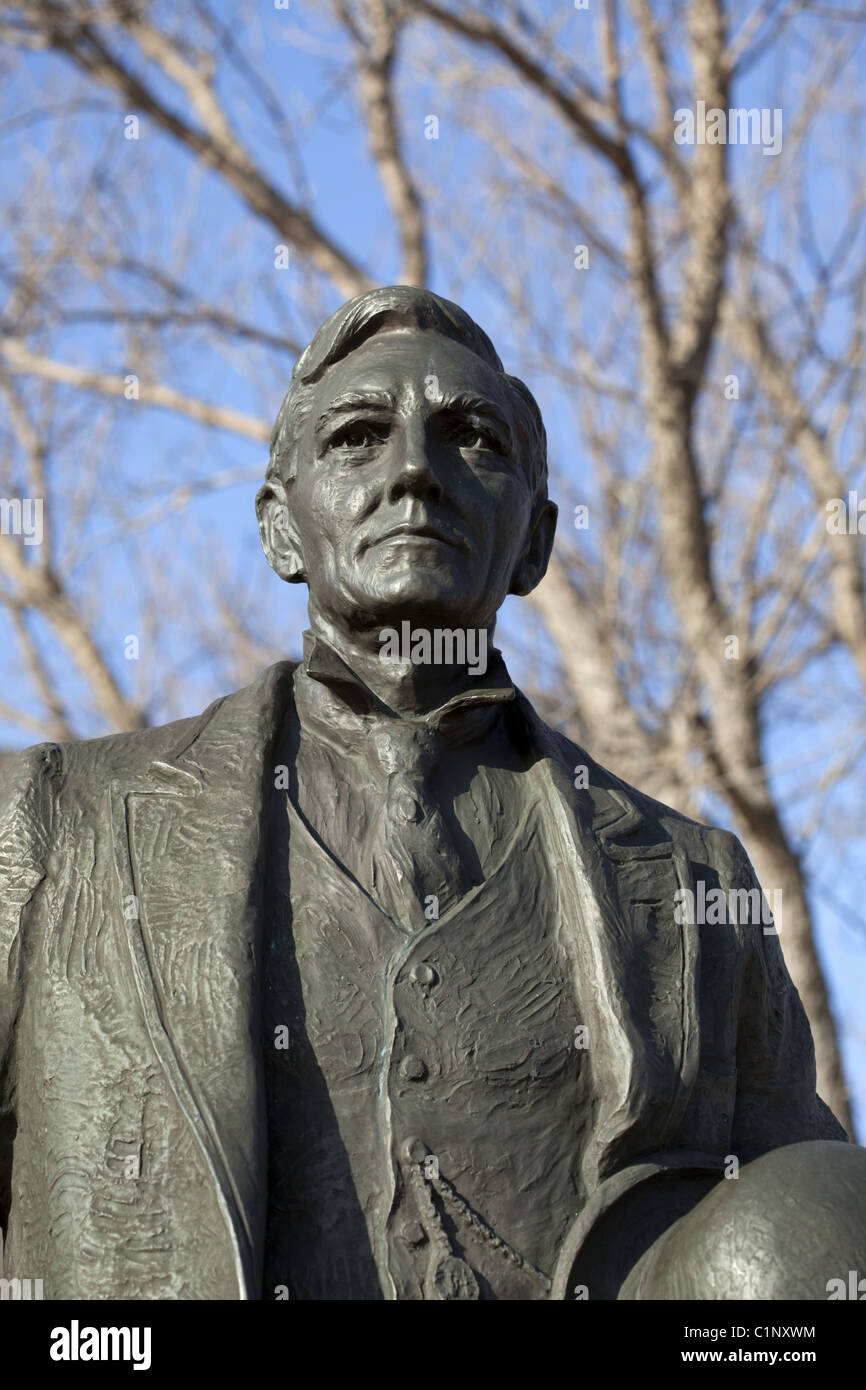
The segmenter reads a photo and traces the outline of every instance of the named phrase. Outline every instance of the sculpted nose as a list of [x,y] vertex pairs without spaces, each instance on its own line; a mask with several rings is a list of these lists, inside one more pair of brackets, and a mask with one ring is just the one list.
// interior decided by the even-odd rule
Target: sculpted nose
[[431,503],[438,502],[442,496],[443,488],[430,455],[430,445],[422,428],[411,429],[407,434],[401,453],[394,466],[388,489],[388,501],[397,502],[407,495]]

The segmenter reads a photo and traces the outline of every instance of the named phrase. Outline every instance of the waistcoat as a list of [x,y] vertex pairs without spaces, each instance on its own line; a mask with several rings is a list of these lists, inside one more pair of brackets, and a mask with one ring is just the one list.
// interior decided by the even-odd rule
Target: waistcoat
[[440,917],[413,931],[388,915],[342,866],[287,798],[276,799],[269,851],[264,1020],[269,1136],[269,1195],[263,1296],[308,1299],[545,1299],[557,1250],[583,1200],[579,1172],[587,1105],[573,964],[566,949],[557,885],[544,845],[546,786],[533,770],[527,772],[526,804],[514,832],[487,876]]

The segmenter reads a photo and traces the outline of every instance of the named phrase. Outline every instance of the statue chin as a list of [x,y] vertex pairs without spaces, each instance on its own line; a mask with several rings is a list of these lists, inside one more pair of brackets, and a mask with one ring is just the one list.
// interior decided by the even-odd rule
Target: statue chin
[[738,1177],[719,1180],[708,1194],[653,1242],[632,1268],[616,1296],[621,1300],[783,1300],[818,1301],[851,1296],[848,1286],[866,1274],[866,1149],[841,1142],[815,1141],[789,1145],[767,1153],[740,1168]]

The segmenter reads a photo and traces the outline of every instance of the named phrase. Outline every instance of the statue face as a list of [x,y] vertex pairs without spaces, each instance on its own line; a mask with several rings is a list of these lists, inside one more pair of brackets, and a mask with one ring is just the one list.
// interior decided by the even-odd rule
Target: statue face
[[289,491],[291,523],[314,604],[320,612],[342,627],[411,620],[468,628],[489,626],[508,591],[528,592],[544,573],[557,509],[547,502],[536,508],[520,454],[509,393],[498,374],[465,347],[435,333],[411,328],[382,331],[326,371],[317,386],[296,448],[297,476]]

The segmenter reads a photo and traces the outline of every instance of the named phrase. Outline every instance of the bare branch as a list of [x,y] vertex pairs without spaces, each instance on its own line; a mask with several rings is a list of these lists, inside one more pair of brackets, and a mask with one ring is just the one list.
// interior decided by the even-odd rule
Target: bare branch
[[129,397],[130,385],[127,378],[55,360],[33,352],[14,339],[4,338],[0,340],[0,354],[5,360],[9,371],[16,374],[28,374],[111,397],[137,400],[144,404],[168,409],[212,427],[223,429],[250,439],[265,440],[270,438],[270,427],[266,421],[229,408],[210,404],[184,394],[161,383],[136,382],[137,396]]
[[355,20],[348,0],[339,0],[337,9],[353,39],[357,62],[361,99],[368,126],[370,147],[399,229],[403,250],[402,282],[424,286],[428,277],[428,262],[423,214],[420,196],[401,152],[398,118],[393,89],[393,74],[399,35],[399,24],[394,7],[385,0],[363,0],[362,11],[365,22],[363,26]]
[[271,224],[279,234],[304,255],[346,295],[354,295],[371,286],[371,280],[351,258],[337,246],[306,210],[297,206],[284,196],[253,162],[236,137],[206,75],[185,61],[164,34],[130,14],[124,26],[146,54],[183,90],[201,124],[197,127],[167,107],[108,46],[91,23],[78,19],[73,11],[55,0],[45,0],[36,13],[37,37],[69,58],[96,81],[118,92],[131,107],[154,120],[160,127],[226,180],[256,215]]

